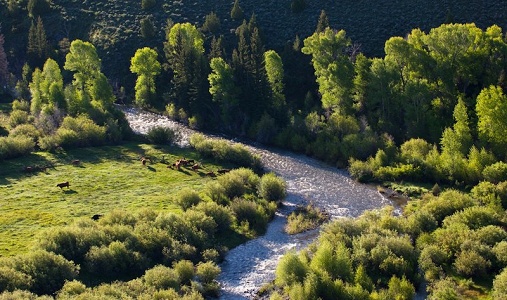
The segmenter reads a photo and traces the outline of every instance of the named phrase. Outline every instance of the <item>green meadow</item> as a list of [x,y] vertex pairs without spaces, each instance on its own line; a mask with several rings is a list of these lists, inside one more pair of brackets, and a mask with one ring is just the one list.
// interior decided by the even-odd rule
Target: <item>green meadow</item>
[[[190,150],[173,147],[156,147],[145,144],[128,143],[120,146],[110,146],[79,149],[55,153],[37,152],[25,157],[0,162],[0,256],[9,256],[29,251],[38,237],[43,238],[43,230],[56,226],[71,224],[78,218],[90,218],[96,214],[104,214],[114,210],[122,210],[133,212],[146,208],[158,211],[179,211],[180,207],[173,203],[173,195],[183,188],[188,187],[200,191],[206,182],[213,179],[205,176],[205,171],[218,169],[222,167],[201,159],[196,153]],[[184,168],[179,171],[166,167],[178,159],[183,157],[196,160],[206,168],[197,172]],[[24,167],[47,167],[35,172],[26,172]],[[152,160],[144,166],[140,162],[141,157],[148,157]],[[69,181],[70,187],[59,188],[56,184]],[[79,164],[73,164],[73,160],[79,160]]]

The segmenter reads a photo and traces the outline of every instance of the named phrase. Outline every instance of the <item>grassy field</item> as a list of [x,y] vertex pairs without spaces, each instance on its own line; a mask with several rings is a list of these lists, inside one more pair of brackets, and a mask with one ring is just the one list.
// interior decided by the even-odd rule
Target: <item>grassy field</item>
[[[184,186],[200,190],[210,178],[205,176],[203,172],[196,172],[183,168],[179,171],[167,168],[167,164],[183,157],[197,159],[209,170],[220,168],[202,160],[190,150],[171,147],[156,148],[150,145],[130,143],[124,145],[79,149],[54,154],[42,152],[18,159],[0,161],[0,256],[8,256],[29,251],[37,236],[47,228],[69,224],[78,218],[89,218],[95,214],[103,214],[116,209],[125,210],[133,212],[145,208],[156,210],[179,210],[171,198]],[[28,166],[50,166],[44,171],[27,173],[23,170]],[[140,161],[141,156],[151,157],[153,162],[143,166]],[[71,187],[61,189],[55,184],[68,181]],[[80,160],[79,165],[73,165],[72,160]]]

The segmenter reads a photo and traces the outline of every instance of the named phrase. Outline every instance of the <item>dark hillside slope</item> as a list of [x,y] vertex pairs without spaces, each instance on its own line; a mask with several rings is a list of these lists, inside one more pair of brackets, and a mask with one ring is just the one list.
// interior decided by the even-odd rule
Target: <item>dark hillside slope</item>
[[[353,42],[360,44],[363,52],[369,56],[382,56],[384,43],[390,36],[405,36],[412,28],[420,28],[425,31],[438,26],[448,20],[461,23],[473,22],[483,29],[493,24],[497,24],[505,30],[507,26],[507,1],[501,0],[490,1],[480,0],[341,0],[337,1],[325,0],[306,0],[307,6],[301,13],[293,13],[290,9],[291,0],[239,0],[247,20],[254,12],[268,48],[278,48],[297,35],[303,38],[311,34],[314,30],[321,10],[326,10],[332,28],[344,29]],[[175,22],[191,22],[200,26],[209,12],[215,11],[221,21],[221,30],[226,37],[233,38],[232,31],[242,22],[230,20],[230,12],[233,1],[227,0],[206,1],[202,0],[183,0],[165,1],[157,0],[154,7],[146,11],[141,9],[141,0],[108,1],[104,0],[53,0],[53,9],[42,16],[49,37],[54,45],[64,37],[79,38],[92,41],[96,46],[104,63],[105,73],[112,79],[121,79],[128,71],[129,60],[137,48],[144,46],[156,47],[162,51],[163,31],[167,18],[171,18]],[[151,17],[156,28],[157,35],[154,39],[146,41],[140,35],[140,21],[146,17]],[[13,47],[27,31],[19,32],[17,37],[4,29],[7,39],[6,44]]]

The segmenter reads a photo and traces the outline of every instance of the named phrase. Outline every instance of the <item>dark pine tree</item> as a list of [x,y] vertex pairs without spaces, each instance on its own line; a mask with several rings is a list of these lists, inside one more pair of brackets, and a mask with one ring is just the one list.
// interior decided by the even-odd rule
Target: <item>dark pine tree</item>
[[320,14],[315,32],[318,33],[323,32],[326,28],[330,27],[330,25],[326,12],[323,10],[321,10],[321,14]]

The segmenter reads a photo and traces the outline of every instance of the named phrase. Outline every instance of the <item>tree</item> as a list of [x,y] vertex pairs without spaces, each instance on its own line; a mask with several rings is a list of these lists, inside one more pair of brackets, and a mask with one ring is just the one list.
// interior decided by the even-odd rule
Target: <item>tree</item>
[[171,96],[171,100],[179,107],[193,115],[204,114],[203,110],[207,108],[206,100],[209,99],[207,75],[209,66],[204,54],[204,39],[202,33],[193,25],[189,23],[177,23],[172,26],[167,35],[167,40],[164,44],[164,51],[170,67],[173,72]]
[[41,66],[46,59],[48,58],[49,54],[49,45],[46,36],[46,34],[42,20],[39,16],[36,23],[32,22],[31,26],[29,30],[27,54],[32,62],[32,65]]
[[156,0],[141,0],[141,8],[144,10],[149,10],[155,6],[156,2]]
[[101,71],[101,61],[97,54],[95,47],[91,43],[78,40],[74,40],[70,46],[69,52],[66,56],[66,60],[63,69],[74,72],[73,88],[67,89],[69,94],[67,98],[70,103],[67,104],[71,110],[70,114],[89,113],[90,105],[97,108],[109,109],[114,101],[114,95],[105,75]]
[[7,57],[4,48],[4,35],[0,33],[0,84],[1,86],[5,85],[8,81],[9,76],[8,65]]
[[302,52],[308,55],[312,55],[312,62],[319,87],[319,91],[322,97],[322,107],[329,111],[336,111],[342,114],[349,114],[352,108],[352,101],[351,92],[353,85],[353,78],[354,70],[353,65],[349,58],[345,53],[346,47],[350,45],[350,41],[343,29],[337,32],[327,27],[323,32],[317,32],[304,40],[304,45]]
[[326,12],[323,10],[322,9],[320,14],[315,32],[315,33],[319,33],[324,32],[328,27],[329,29],[330,25]]
[[239,19],[243,18],[244,14],[242,9],[241,8],[239,4],[239,0],[235,0],[235,1],[231,10],[231,18],[235,20],[239,20]]
[[272,99],[273,101],[272,106],[276,111],[280,111],[284,107],[286,106],[285,100],[284,89],[284,82],[283,84],[284,76],[283,64],[279,55],[273,50],[269,50],[264,53],[264,57],[265,67],[268,82],[271,89]]
[[497,86],[491,86],[488,88],[483,89],[477,98],[476,109],[478,120],[479,139],[483,142],[490,143],[497,152],[505,155],[505,151],[503,151],[507,145],[507,135],[505,134],[507,131],[507,97],[503,92],[501,88]]
[[29,17],[33,18],[42,14],[46,12],[50,8],[49,3],[45,0],[29,0],[27,4],[27,9]]
[[232,119],[234,116],[234,111],[238,109],[238,87],[236,87],[234,80],[233,69],[220,57],[212,58],[210,65],[211,67],[211,72],[208,77],[210,85],[209,91],[212,96],[212,100],[220,106],[221,110],[221,118],[227,128],[232,125]]
[[155,27],[150,17],[146,17],[141,20],[141,27],[140,31],[141,35],[143,38],[148,40],[154,37],[155,35]]
[[217,34],[220,29],[220,20],[215,12],[211,12],[210,14],[206,15],[205,20],[201,28],[203,32],[208,32],[212,34]]
[[58,108],[64,109],[65,107],[63,88],[63,79],[60,68],[55,60],[49,59],[45,63],[42,71],[37,68],[34,72],[32,76],[33,79],[29,86],[32,97],[31,104],[31,111],[32,115],[37,116],[43,111],[47,113],[51,113]]
[[135,88],[136,90],[135,100],[137,105],[141,106],[145,106],[150,103],[150,100],[156,92],[155,83],[155,77],[161,72],[161,66],[157,59],[158,53],[154,50],[147,47],[137,50],[131,61],[130,71],[138,75]]

